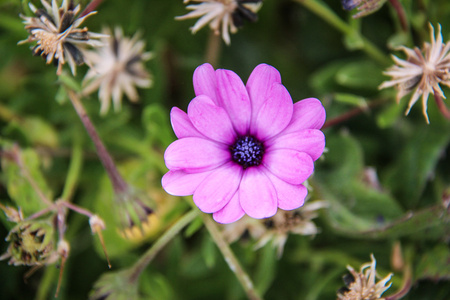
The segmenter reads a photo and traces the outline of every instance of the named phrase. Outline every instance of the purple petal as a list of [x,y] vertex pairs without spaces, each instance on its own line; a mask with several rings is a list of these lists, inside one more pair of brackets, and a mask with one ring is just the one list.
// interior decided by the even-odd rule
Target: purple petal
[[305,129],[320,129],[323,125],[325,121],[326,115],[325,110],[323,106],[319,100],[314,98],[308,98],[298,102],[294,104],[294,109],[291,122],[290,123],[285,130],[284,133],[288,133]]
[[298,131],[286,134],[283,133],[265,143],[267,151],[278,149],[292,149],[300,152],[304,152],[311,156],[315,162],[322,154],[324,150],[325,144],[325,136],[320,130],[316,129],[305,129],[307,130]]
[[239,194],[237,191],[235,194],[227,204],[220,210],[214,213],[213,212],[213,217],[216,222],[224,224],[228,224],[236,221],[240,219],[245,213],[242,209],[239,202]]
[[201,210],[206,213],[213,213],[222,209],[236,193],[242,176],[242,168],[234,163],[230,162],[213,171],[209,176],[202,181],[195,191],[193,197],[194,202],[198,207]]
[[176,107],[173,107],[170,114],[171,122],[173,129],[175,134],[179,139],[187,137],[204,137],[193,125],[188,116],[185,112],[180,109]]
[[285,210],[292,210],[297,208],[303,205],[306,196],[308,192],[305,186],[301,185],[296,185],[290,184],[280,179],[274,175],[267,171],[267,175],[271,181],[275,188],[277,193],[278,199],[278,208]]
[[162,177],[162,186],[166,192],[172,195],[179,196],[183,196],[192,195],[198,186],[212,171],[196,173],[187,173],[183,171],[170,171]]
[[274,83],[281,83],[281,78],[280,74],[277,69],[269,65],[265,64],[260,64],[252,71],[246,84],[246,87],[250,97],[252,106],[252,125],[263,103],[265,102]]
[[194,72],[193,79],[193,84],[196,97],[200,95],[205,95],[212,99],[215,104],[218,104],[217,97],[217,87],[215,71],[213,67],[209,63],[205,63],[196,68]]
[[251,167],[246,169],[242,178],[239,190],[239,198],[240,204],[245,213],[249,215],[250,217],[259,219],[273,216],[277,210],[277,195],[274,186],[265,173],[264,168],[258,167]]
[[216,106],[212,100],[208,96],[200,95],[193,99],[188,106],[188,115],[194,126],[203,134],[207,137],[216,141],[229,144],[233,143],[236,138],[236,134],[226,111],[222,107]]
[[258,113],[255,122],[255,126],[251,128],[251,133],[255,135],[259,140],[264,140],[273,136],[281,132],[290,122],[293,112],[293,103],[288,91],[286,89],[282,84],[274,83],[266,101],[264,103]]
[[246,89],[241,79],[233,71],[220,69],[216,71],[218,90],[220,97],[220,105],[226,110],[237,133],[241,135],[247,134],[249,129],[251,114],[251,103]]
[[263,163],[271,172],[279,178],[291,184],[301,184],[311,175],[314,169],[313,159],[308,154],[289,149],[277,149],[272,151],[268,151],[264,154]]
[[227,148],[222,145],[207,139],[192,137],[175,140],[171,145],[169,145],[165,152],[164,157],[167,168],[171,170],[183,170],[189,173],[196,173],[211,170],[223,164],[230,159],[230,153]]

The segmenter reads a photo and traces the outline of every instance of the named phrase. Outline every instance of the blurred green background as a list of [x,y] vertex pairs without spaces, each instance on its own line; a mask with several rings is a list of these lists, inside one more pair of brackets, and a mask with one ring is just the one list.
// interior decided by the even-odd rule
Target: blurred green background
[[[372,107],[355,117],[325,129],[327,152],[316,164],[315,174],[309,183],[313,188],[310,198],[329,201],[330,205],[315,221],[321,232],[315,237],[290,235],[282,257],[278,260],[271,244],[254,251],[255,241],[248,239],[232,244],[232,248],[265,299],[335,299],[348,264],[358,270],[361,264],[369,261],[372,252],[378,261],[377,270],[383,277],[394,271],[393,285],[386,296],[401,288],[404,274],[392,269],[390,263],[394,242],[401,242],[405,261],[412,265],[413,285],[405,300],[450,300],[450,234],[448,210],[444,209],[443,197],[450,194],[450,122],[441,116],[431,96],[428,107],[431,125],[425,124],[419,103],[414,106],[409,116],[404,116],[408,95],[397,106],[394,89],[378,90],[379,84],[388,78],[381,74],[392,62],[389,55],[397,45],[420,46],[429,39],[428,23],[441,23],[444,41],[450,40],[450,1],[402,0],[411,27],[407,33],[402,32],[394,10],[388,3],[372,15],[356,20],[335,0],[323,1],[355,34],[344,34],[298,2],[287,0],[264,0],[256,23],[248,23],[231,37],[231,46],[226,46],[222,41],[218,63],[213,67],[233,70],[245,81],[255,66],[264,62],[277,68],[294,101],[316,96],[324,104],[329,120],[358,107]],[[154,237],[135,243],[119,240],[112,218],[112,190],[90,140],[66,96],[60,89],[55,67],[46,65],[41,58],[32,56],[28,44],[18,46],[17,42],[28,37],[18,14],[28,14],[26,1],[0,0],[0,129],[2,148],[14,141],[32,153],[29,162],[36,165],[37,177],[44,178],[46,189],[55,199],[61,195],[74,146],[82,148],[83,164],[72,201],[98,214],[107,221],[106,240],[114,271],[131,266],[176,217],[189,208],[185,200],[167,196],[159,185],[164,172],[162,156],[165,148],[175,139],[170,126],[169,111],[175,105],[184,110],[193,97],[192,74],[196,67],[203,63],[210,31],[205,27],[193,36],[188,29],[196,20],[175,21],[174,17],[187,13],[182,0],[106,0],[97,8],[98,14],[88,18],[84,24],[92,31],[100,32],[103,26],[121,26],[128,37],[140,31],[148,49],[156,56],[145,65],[153,75],[153,88],[139,90],[141,100],[135,105],[124,98],[121,112],[111,111],[104,118],[99,115],[100,105],[95,93],[82,102],[124,177],[132,184],[160,201],[161,211],[168,210],[170,217],[164,216]],[[141,276],[140,289],[144,299],[245,299],[244,293],[206,230],[200,227],[190,235],[180,234],[159,254]],[[96,237],[91,234],[87,218],[70,212],[68,216],[66,238],[72,246],[58,299],[86,299],[96,279],[109,270]],[[24,282],[23,276],[29,268],[10,266],[4,260],[0,264],[0,299],[53,299],[58,274],[57,263],[42,268]],[[16,197],[32,194],[30,187],[14,185],[3,161],[0,188],[0,203],[15,206]],[[361,51],[361,36],[372,42],[385,56],[384,64]],[[368,166],[377,171],[380,187],[369,184],[365,177]],[[1,238],[5,238],[13,225],[2,216]],[[80,83],[88,67],[80,66],[76,79]],[[23,189],[23,194],[10,195],[13,188]],[[9,244],[1,242],[0,253],[4,253]],[[32,1],[38,8],[42,4]],[[88,1],[81,1],[84,8]]]

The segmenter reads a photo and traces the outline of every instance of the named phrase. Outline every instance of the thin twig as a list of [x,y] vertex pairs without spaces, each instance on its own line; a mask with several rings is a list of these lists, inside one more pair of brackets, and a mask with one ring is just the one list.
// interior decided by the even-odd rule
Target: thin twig
[[390,3],[395,10],[397,14],[403,31],[406,32],[407,32],[409,27],[405,11],[402,5],[399,0],[389,0]]
[[435,91],[434,96],[434,98],[438,108],[441,113],[445,118],[450,120],[450,112],[444,103],[441,96],[437,93]]
[[114,190],[116,194],[120,194],[126,192],[128,189],[128,185],[122,177],[118,171],[113,160],[100,138],[95,128],[85,110],[78,96],[72,90],[68,90],[68,94],[71,101],[85,128],[93,142],[96,148],[99,157],[111,181]]
[[103,1],[104,0],[93,0],[87,5],[80,15],[80,18],[90,13],[96,9]]
[[324,124],[322,128],[323,129],[329,127],[331,127],[346,121],[362,113],[367,111],[368,109],[373,108],[382,104],[386,101],[383,100],[380,100],[376,101],[371,101],[367,106],[361,107],[357,107],[350,110],[343,114],[331,119],[327,120]]

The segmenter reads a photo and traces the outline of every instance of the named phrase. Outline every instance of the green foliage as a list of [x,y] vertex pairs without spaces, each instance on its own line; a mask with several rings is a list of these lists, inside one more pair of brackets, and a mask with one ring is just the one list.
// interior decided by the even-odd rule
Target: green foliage
[[[7,155],[2,155],[2,179],[6,185],[10,199],[22,210],[24,216],[28,216],[45,208],[46,205],[34,188],[26,178],[16,163]],[[26,171],[42,192],[45,197],[52,200],[52,193],[45,180],[41,171],[41,161],[38,154],[32,149],[27,149],[20,152],[20,157],[27,169]],[[8,146],[5,146],[4,149],[12,149]]]
[[[213,67],[233,70],[245,80],[255,65],[265,62],[277,68],[294,101],[309,97],[319,98],[326,108],[328,121],[339,121],[324,129],[327,150],[315,164],[314,176],[308,181],[310,200],[324,200],[328,204],[313,221],[320,230],[315,237],[289,234],[281,259],[270,242],[256,250],[257,241],[248,230],[230,247],[263,299],[335,300],[348,264],[357,269],[374,255],[377,259],[377,270],[382,276],[394,271],[393,284],[385,295],[391,295],[402,289],[403,279],[407,277],[405,265],[410,266],[413,287],[404,300],[450,300],[449,238],[450,224],[447,195],[450,187],[450,123],[439,110],[432,96],[427,101],[431,125],[422,120],[420,99],[408,116],[404,115],[411,94],[396,102],[397,92],[394,88],[379,90],[380,84],[389,78],[382,73],[392,63],[391,54],[405,58],[403,53],[396,50],[399,46],[420,47],[429,40],[428,22],[441,24],[444,42],[450,39],[450,2],[446,0],[430,1],[398,1],[404,6],[408,27],[405,32],[390,1],[372,15],[359,19],[351,18],[355,11],[345,12],[339,0],[264,0],[256,23],[247,22],[231,38],[231,45],[219,44],[219,56]],[[109,177],[98,158],[94,147],[71,104],[69,91],[81,92],[83,77],[89,67],[77,66],[77,76],[73,77],[66,65],[62,75],[56,76],[56,68],[41,57],[32,57],[29,43],[16,45],[28,36],[19,14],[33,16],[26,0],[0,0],[0,152],[0,205],[20,208],[26,218],[48,207],[37,190],[52,202],[60,197],[99,216],[107,227],[101,231],[113,269],[108,271],[99,237],[92,235],[87,216],[68,211],[64,235],[71,248],[63,274],[63,283],[58,300],[87,299],[247,299],[244,290],[224,258],[201,217],[196,217],[165,246],[142,271],[138,280],[130,281],[130,267],[191,209],[192,199],[168,195],[161,189],[161,177],[167,171],[164,161],[164,151],[175,138],[170,121],[170,110],[174,105],[185,111],[193,96],[192,75],[196,67],[204,62],[211,29],[206,26],[193,35],[189,30],[196,20],[176,21],[174,17],[188,13],[182,0],[104,1],[95,9],[99,12],[82,23],[93,32],[100,32],[104,26],[121,26],[128,37],[139,31],[148,51],[155,56],[145,64],[152,76],[153,87],[138,90],[139,102],[133,103],[123,96],[122,110],[101,116],[97,91],[80,99],[119,171],[135,193],[146,198],[153,211],[148,220],[140,220],[132,205],[120,206]],[[2,299],[53,299],[60,271],[53,264],[24,281],[25,269],[8,266],[2,261],[0,265]],[[3,225],[0,229],[0,240],[12,236],[19,226],[0,212]],[[392,246],[396,241],[403,245],[403,267],[396,269],[388,263],[393,259]],[[128,227],[122,225],[118,215],[125,212],[134,222]],[[22,169],[9,154],[17,147],[23,164]],[[50,219],[49,231],[59,232],[54,219]],[[0,248],[1,253],[8,253],[8,243],[2,242]],[[448,96],[450,89],[442,85],[443,92]],[[90,2],[82,0],[82,10]],[[44,213],[36,225],[48,216]],[[40,1],[31,1],[40,8]]]

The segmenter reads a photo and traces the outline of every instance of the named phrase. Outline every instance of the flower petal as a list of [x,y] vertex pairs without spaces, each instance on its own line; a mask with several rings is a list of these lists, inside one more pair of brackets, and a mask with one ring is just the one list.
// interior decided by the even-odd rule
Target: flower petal
[[290,124],[286,128],[283,133],[288,133],[305,129],[320,129],[323,125],[325,121],[326,115],[325,110],[322,104],[318,99],[312,98],[308,98],[295,103],[292,118]]
[[230,144],[233,143],[236,138],[236,134],[226,111],[222,107],[216,106],[212,100],[208,96],[200,95],[193,99],[188,106],[188,115],[194,126],[207,137],[219,142]]
[[219,211],[227,204],[237,191],[242,175],[242,168],[234,163],[230,162],[213,171],[209,176],[202,181],[195,191],[193,197],[194,202],[200,210],[206,213],[213,213]]
[[209,97],[218,106],[217,95],[217,87],[215,71],[213,67],[209,63],[205,63],[196,68],[194,72],[193,79],[193,84],[196,97],[200,95],[205,95]]
[[212,171],[196,173],[187,173],[184,171],[178,170],[180,171],[170,171],[162,177],[162,186],[167,193],[172,195],[179,196],[183,196],[192,195],[195,191],[198,186]]
[[279,178],[291,184],[301,184],[311,175],[314,169],[313,159],[308,154],[294,150],[288,149],[275,149],[277,150],[269,151],[263,155],[263,163],[267,168],[270,171]]
[[173,129],[175,134],[179,139],[189,137],[204,137],[193,125],[187,114],[183,111],[177,107],[173,107],[170,114],[171,122]]
[[237,133],[241,135],[247,134],[249,129],[251,114],[251,105],[249,96],[245,87],[242,81],[237,74],[229,70],[220,69],[216,71],[218,91],[220,98],[219,102],[221,107],[225,108]]
[[300,152],[304,152],[311,156],[314,161],[318,159],[322,154],[324,150],[325,144],[325,136],[320,130],[316,129],[305,129],[307,130],[296,131],[291,133],[285,134],[283,133],[274,138],[269,140],[265,144],[267,151],[278,149],[292,149]]
[[265,64],[261,64],[256,66],[250,75],[248,81],[247,79],[246,87],[249,94],[252,106],[252,125],[259,111],[262,105],[266,100],[268,96],[269,92],[272,87],[274,83],[281,83],[281,76],[277,69],[269,65]]
[[277,195],[274,186],[265,173],[264,168],[258,167],[251,167],[246,169],[242,178],[239,190],[239,198],[240,204],[245,213],[249,215],[250,217],[259,219],[273,216],[277,210]]
[[251,128],[251,134],[253,134],[260,140],[264,140],[273,136],[281,132],[290,123],[293,112],[293,103],[290,94],[282,84],[274,83],[271,89],[267,99],[263,104],[257,115],[255,122],[255,126]]
[[292,210],[298,208],[303,205],[306,196],[308,192],[306,187],[302,185],[296,185],[290,184],[280,179],[276,176],[270,172],[266,172],[267,175],[274,186],[276,190],[278,198],[278,208],[285,210]]
[[236,221],[243,217],[245,213],[241,207],[239,201],[239,194],[237,191],[235,194],[227,204],[220,210],[214,213],[213,212],[213,217],[216,222],[224,224],[228,224]]
[[167,168],[171,170],[183,170],[189,173],[196,173],[211,170],[223,164],[230,159],[230,152],[226,148],[215,142],[206,139],[194,137],[190,137],[184,138],[175,141],[170,145],[168,147],[165,152],[164,157]]

